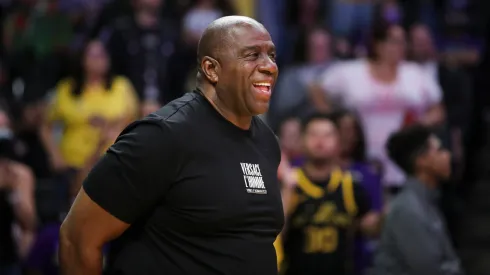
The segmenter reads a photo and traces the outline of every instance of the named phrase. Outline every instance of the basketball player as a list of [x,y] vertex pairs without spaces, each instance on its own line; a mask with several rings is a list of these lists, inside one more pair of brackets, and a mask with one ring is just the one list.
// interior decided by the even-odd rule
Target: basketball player
[[101,275],[101,247],[111,241],[107,267],[109,274],[128,275],[201,275],[222,274],[245,275],[277,275],[276,255],[273,243],[282,228],[284,220],[280,191],[277,181],[277,171],[281,156],[275,135],[257,116],[266,112],[278,72],[275,60],[275,47],[268,32],[259,22],[246,17],[233,16],[221,18],[210,24],[199,41],[198,60],[197,89],[172,102],[149,116],[128,126],[89,174],[62,227],[60,257],[63,275]]
[[353,266],[353,240],[355,233],[357,221],[361,221],[361,228],[366,233],[373,234],[377,231],[378,219],[377,214],[370,212],[370,201],[361,186],[354,182],[351,173],[342,170],[337,166],[340,146],[338,127],[333,115],[314,114],[305,120],[303,127],[303,141],[306,159],[305,164],[294,172],[296,184],[289,197],[289,202],[285,208],[288,222],[283,236],[285,260],[281,273],[288,275],[300,275],[305,274],[312,275],[333,274],[337,275],[352,274],[352,270],[348,269]]

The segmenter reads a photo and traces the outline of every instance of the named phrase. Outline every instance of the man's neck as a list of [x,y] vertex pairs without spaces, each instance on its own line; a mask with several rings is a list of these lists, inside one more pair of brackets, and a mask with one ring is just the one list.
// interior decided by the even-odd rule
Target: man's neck
[[308,176],[313,179],[315,180],[319,180],[319,181],[327,179],[330,175],[334,167],[334,163],[330,161],[326,161],[321,163],[316,163],[311,161],[307,161],[303,168]]
[[226,119],[236,126],[244,130],[249,130],[251,126],[252,116],[244,116],[238,115],[236,111],[234,111],[220,100],[217,93],[211,89],[208,89],[201,87],[199,89],[203,94],[204,96],[211,104],[216,110],[219,113]]
[[436,178],[425,173],[419,173],[415,175],[415,178],[419,180],[421,182],[426,186],[431,189],[433,189],[437,188],[438,182],[438,181]]

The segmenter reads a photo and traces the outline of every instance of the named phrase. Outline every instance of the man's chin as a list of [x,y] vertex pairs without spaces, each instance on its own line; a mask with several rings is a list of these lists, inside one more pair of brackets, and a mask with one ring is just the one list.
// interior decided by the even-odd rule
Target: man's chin
[[252,116],[262,115],[266,113],[269,109],[269,102],[265,103],[256,104],[253,108],[250,108],[250,109]]

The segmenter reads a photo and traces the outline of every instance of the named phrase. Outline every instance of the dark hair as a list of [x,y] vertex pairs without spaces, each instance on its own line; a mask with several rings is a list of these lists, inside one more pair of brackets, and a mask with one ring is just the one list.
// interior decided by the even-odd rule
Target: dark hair
[[313,121],[322,120],[327,121],[333,123],[336,128],[338,129],[338,122],[335,118],[335,115],[332,113],[325,113],[315,112],[305,117],[302,121],[302,132],[304,133],[311,122],[312,123]]
[[340,128],[340,124],[342,119],[346,117],[353,117],[354,121],[354,126],[358,137],[358,141],[353,150],[352,155],[352,159],[357,162],[362,162],[366,160],[366,144],[364,132],[358,116],[354,111],[346,110],[338,110],[334,115]]
[[[72,77],[73,77],[74,85],[72,91],[73,95],[77,96],[81,95],[86,78],[85,70],[84,65],[84,60],[88,46],[96,40],[91,40],[86,42],[80,51],[77,55],[74,65],[75,65],[74,71]],[[104,85],[106,90],[110,90],[112,86],[113,81],[115,77],[115,74],[110,63],[108,70],[104,77]],[[105,49],[108,59],[110,59],[109,54],[104,44],[101,42]]]
[[429,138],[432,134],[432,131],[427,127],[420,125],[414,125],[406,128],[391,135],[388,140],[386,147],[388,154],[392,161],[408,174],[413,174],[415,171],[415,162],[417,157],[428,149],[428,142]]
[[386,41],[389,37],[391,28],[399,25],[389,22],[383,19],[378,20],[374,21],[370,31],[370,33],[367,45],[367,55],[368,59],[373,60],[377,60],[378,56],[376,52],[376,46],[380,43]]

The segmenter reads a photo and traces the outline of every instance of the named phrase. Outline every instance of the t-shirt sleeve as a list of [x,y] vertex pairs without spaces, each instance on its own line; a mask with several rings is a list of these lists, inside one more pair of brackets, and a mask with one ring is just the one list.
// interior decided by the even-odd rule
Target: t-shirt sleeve
[[360,183],[354,183],[354,196],[358,210],[358,214],[357,212],[358,217],[361,217],[368,213],[371,209],[371,201],[368,194],[364,188]]
[[84,190],[92,200],[111,214],[122,221],[130,224],[149,211],[164,195],[176,178],[176,168],[179,162],[176,152],[178,147],[174,137],[175,133],[166,122],[158,118],[149,117],[133,123],[127,127],[90,172],[83,184]]

